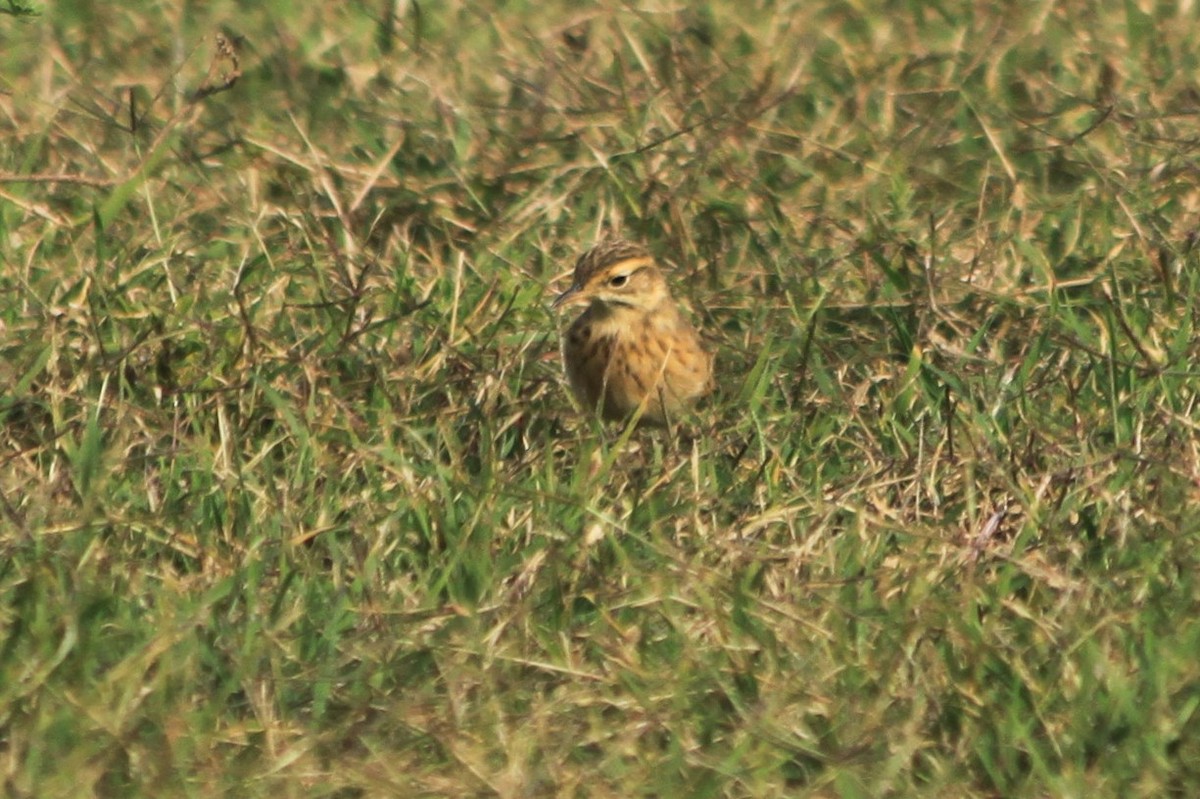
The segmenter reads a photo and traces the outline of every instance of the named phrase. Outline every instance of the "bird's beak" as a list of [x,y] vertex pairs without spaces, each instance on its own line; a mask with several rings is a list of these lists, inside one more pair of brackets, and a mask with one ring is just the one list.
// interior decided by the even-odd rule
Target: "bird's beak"
[[581,287],[578,285],[572,285],[568,290],[558,295],[556,299],[552,302],[551,308],[556,310],[561,308],[570,306],[585,301],[581,293]]

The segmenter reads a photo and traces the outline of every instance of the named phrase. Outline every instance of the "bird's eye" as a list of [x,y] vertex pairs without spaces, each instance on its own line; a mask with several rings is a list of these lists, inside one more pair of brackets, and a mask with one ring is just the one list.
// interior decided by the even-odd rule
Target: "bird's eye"
[[619,288],[626,284],[629,275],[623,274],[619,274],[610,278],[609,283],[610,287]]

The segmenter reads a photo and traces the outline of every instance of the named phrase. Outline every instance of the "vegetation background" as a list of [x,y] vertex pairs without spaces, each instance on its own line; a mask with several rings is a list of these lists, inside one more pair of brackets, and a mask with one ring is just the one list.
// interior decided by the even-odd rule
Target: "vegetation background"
[[[1200,410],[1197,406],[1200,12],[1195,2],[642,2],[50,3],[6,2],[0,26],[0,766],[6,797],[522,797],[1127,797],[1200,796]],[[604,428],[570,407],[557,358],[558,321],[546,308],[572,262],[608,226],[651,246],[719,351],[720,389],[674,434]]]

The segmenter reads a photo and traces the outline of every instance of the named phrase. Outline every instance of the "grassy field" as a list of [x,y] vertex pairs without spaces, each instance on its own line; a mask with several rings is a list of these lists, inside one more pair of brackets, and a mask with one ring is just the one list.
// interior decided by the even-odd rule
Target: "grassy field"
[[[739,3],[588,5],[554,2],[40,3],[34,16],[0,15],[0,767],[5,797],[1200,797],[1200,458],[1196,324],[1200,310],[1200,9],[1193,3]],[[571,406],[556,350],[563,323],[547,307],[578,253],[611,228],[654,250],[718,353],[719,389],[672,433],[602,426]]]

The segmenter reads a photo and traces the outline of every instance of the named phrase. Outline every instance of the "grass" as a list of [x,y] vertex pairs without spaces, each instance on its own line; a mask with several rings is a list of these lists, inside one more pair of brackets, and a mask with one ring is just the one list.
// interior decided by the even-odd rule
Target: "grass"
[[[46,5],[3,14],[0,170],[0,764],[7,796],[892,797],[1196,796],[1200,791],[1200,457],[1197,446],[1197,174],[1200,53],[1192,4],[1023,5],[798,3],[576,6],[512,3]],[[608,226],[649,244],[719,351],[720,386],[675,434],[605,428],[571,408],[557,360],[558,321],[546,307],[574,256]]]

